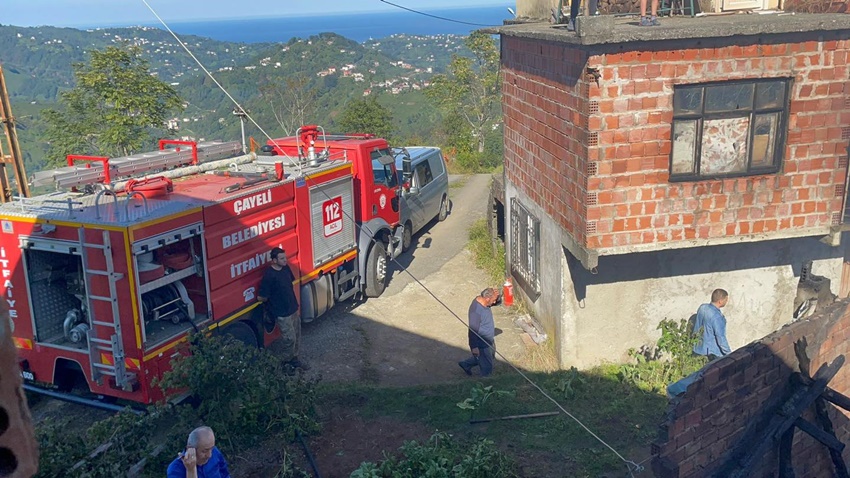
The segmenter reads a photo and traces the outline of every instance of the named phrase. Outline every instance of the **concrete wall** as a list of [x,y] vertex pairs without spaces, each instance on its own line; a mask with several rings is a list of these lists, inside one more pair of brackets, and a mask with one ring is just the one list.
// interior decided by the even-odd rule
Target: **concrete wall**
[[730,294],[730,302],[724,310],[728,320],[728,339],[734,350],[792,321],[793,305],[802,264],[813,260],[813,273],[827,277],[832,281],[832,293],[838,292],[843,261],[843,250],[825,244],[814,238],[797,238],[599,257],[599,265],[590,272],[563,246],[566,233],[518,188],[508,183],[506,191],[508,209],[511,197],[516,197],[541,220],[540,255],[540,296],[533,300],[519,288],[535,316],[556,342],[556,352],[562,366],[590,367],[601,363],[625,360],[629,349],[654,344],[660,335],[656,325],[663,319],[688,319],[702,303],[708,302],[711,290],[724,287]]
[[[850,355],[850,302],[842,301],[822,310],[809,319],[798,321],[705,367],[701,378],[690,386],[683,396],[671,401],[666,419],[660,426],[659,438],[652,446],[652,467],[656,477],[671,478],[729,476],[731,470],[722,467],[728,464],[731,452],[740,444],[753,444],[757,430],[764,428],[763,423],[789,395],[789,377],[799,369],[793,343],[804,337],[808,343],[807,354],[811,361],[809,373],[813,375],[822,364],[832,362],[838,355]],[[792,461],[796,478],[819,478],[835,475],[827,448],[797,429],[792,450]],[[828,403],[827,408],[838,439],[846,444],[850,438],[850,424],[848,413]],[[757,477],[774,477],[778,475],[777,446],[772,446],[748,476]],[[841,394],[850,395],[850,365],[845,364],[828,386]],[[815,424],[811,407],[803,417]],[[845,463],[850,457],[850,446],[843,453]]]

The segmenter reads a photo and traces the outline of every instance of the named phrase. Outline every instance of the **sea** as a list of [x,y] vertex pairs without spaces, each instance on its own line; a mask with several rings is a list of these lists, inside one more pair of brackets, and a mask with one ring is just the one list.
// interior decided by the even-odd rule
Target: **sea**
[[[324,32],[332,32],[358,42],[387,37],[395,34],[422,35],[454,34],[467,35],[474,30],[490,26],[501,26],[504,20],[513,17],[508,8],[514,6],[515,2],[507,2],[501,6],[470,7],[435,10],[423,10],[420,14],[402,10],[375,13],[335,14],[304,16],[288,16],[188,22],[173,22],[168,25],[178,34],[200,36],[225,41],[250,43],[273,42],[288,42],[292,37],[304,38]],[[158,24],[149,26],[162,27]]]

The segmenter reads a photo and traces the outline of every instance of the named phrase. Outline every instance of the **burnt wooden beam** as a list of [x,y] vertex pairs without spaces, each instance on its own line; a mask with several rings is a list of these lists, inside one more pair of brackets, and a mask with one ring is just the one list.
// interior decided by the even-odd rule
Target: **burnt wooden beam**
[[844,395],[828,387],[823,394],[823,398],[837,406],[847,411],[850,411],[850,399]]
[[838,356],[830,365],[824,364],[818,369],[811,387],[798,387],[791,396],[772,417],[756,442],[739,443],[735,446],[746,450],[735,462],[732,473],[725,475],[731,478],[748,478],[752,469],[771,447],[775,445],[786,431],[793,426],[795,421],[823,392],[829,382],[843,365],[845,360],[843,356]]
[[792,454],[793,440],[795,429],[791,427],[783,433],[780,443],[779,450],[779,478],[795,478],[795,474],[792,462]]
[[[826,434],[835,438],[835,432],[827,411],[826,402],[827,401],[850,412],[850,399],[842,394],[826,386],[823,394],[815,401],[816,417],[819,424]],[[799,368],[804,382],[808,385],[812,384],[809,376],[810,362],[807,353],[807,340],[805,336],[794,343],[795,355],[797,356]],[[837,478],[850,478],[850,474],[845,463],[841,452],[845,445],[842,442],[840,450],[828,445],[830,456],[834,466]]]
[[[828,415],[826,404],[823,394],[815,403],[817,420],[823,430],[827,433],[834,437],[835,435],[833,425]],[[837,478],[850,478],[846,464],[843,459],[842,453],[844,445],[842,442],[842,449],[835,449],[829,446],[829,451],[831,459],[835,468]]]
[[804,432],[808,434],[831,450],[835,450],[839,452],[843,451],[845,445],[838,440],[834,434],[831,434],[823,430],[814,424],[802,418],[797,418],[794,423],[795,426]]

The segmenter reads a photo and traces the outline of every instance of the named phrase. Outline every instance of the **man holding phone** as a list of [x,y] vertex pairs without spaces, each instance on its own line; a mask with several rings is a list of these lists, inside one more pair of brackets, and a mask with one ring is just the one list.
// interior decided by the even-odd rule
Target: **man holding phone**
[[177,458],[170,464],[167,470],[167,478],[230,478],[227,462],[222,454],[215,445],[215,437],[211,427],[203,426],[192,431],[187,440],[187,447],[185,451],[178,454]]

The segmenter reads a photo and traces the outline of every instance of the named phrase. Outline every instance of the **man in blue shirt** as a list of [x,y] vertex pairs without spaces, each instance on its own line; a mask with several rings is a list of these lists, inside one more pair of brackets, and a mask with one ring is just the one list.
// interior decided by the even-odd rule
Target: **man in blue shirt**
[[481,376],[488,376],[492,373],[495,357],[495,326],[491,307],[499,302],[500,294],[496,289],[487,288],[471,303],[468,313],[468,337],[469,345],[472,355],[471,357],[458,363],[467,375],[472,375],[472,367],[480,366]]
[[187,449],[179,455],[169,466],[167,470],[167,478],[230,478],[227,462],[215,445],[215,437],[211,428],[203,426],[192,431],[189,435],[187,442]]
[[726,319],[720,310],[728,303],[728,292],[722,289],[717,289],[712,292],[711,303],[701,305],[697,311],[693,334],[700,336],[700,340],[694,347],[693,352],[698,355],[707,356],[711,361],[718,357],[728,355],[731,351],[726,336]]

